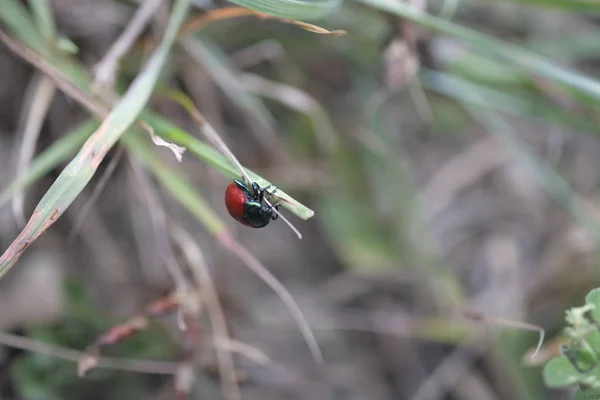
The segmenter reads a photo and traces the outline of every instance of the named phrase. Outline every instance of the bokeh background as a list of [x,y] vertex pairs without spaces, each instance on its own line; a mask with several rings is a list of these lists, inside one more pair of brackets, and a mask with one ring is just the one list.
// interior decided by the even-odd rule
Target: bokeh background
[[[305,222],[283,211],[305,236],[300,240],[280,220],[259,231],[242,226],[228,216],[222,199],[229,179],[186,152],[180,165],[166,148],[155,148],[163,161],[189,180],[238,239],[290,290],[312,327],[327,362],[316,366],[285,304],[235,256],[221,246],[164,188],[132,163],[129,154],[111,150],[92,181],[54,226],[35,242],[0,283],[0,330],[80,351],[111,327],[139,313],[147,304],[174,291],[174,281],[163,263],[151,215],[157,213],[156,195],[166,219],[185,226],[205,255],[233,337],[263,354],[259,356],[235,355],[243,399],[429,400],[568,399],[570,392],[545,389],[541,374],[543,361],[556,354],[555,336],[564,324],[564,310],[581,303],[588,290],[598,286],[598,186],[600,163],[596,100],[554,79],[536,66],[525,68],[515,53],[496,59],[493,54],[516,43],[525,52],[574,71],[573,78],[598,76],[600,27],[587,2],[448,0],[391,0],[438,17],[431,25],[412,21],[349,0],[315,24],[330,30],[346,30],[343,36],[319,35],[280,21],[248,17],[213,21],[194,34],[195,52],[178,45],[172,52],[159,85],[185,91],[242,163],[313,209],[316,215]],[[0,336],[0,391],[2,399],[176,399],[176,377],[96,368],[79,379],[75,363],[13,346]],[[90,115],[61,91],[56,91],[35,141],[26,145],[23,131],[34,96],[32,88],[39,76],[33,68],[0,44],[0,190],[14,180],[23,148],[40,153]],[[78,47],[75,57],[91,71],[134,16],[137,2],[100,0],[54,0],[49,2],[59,33]],[[148,329],[103,351],[112,356],[179,362],[189,351],[173,315],[158,318]],[[208,318],[203,317],[199,359],[188,398],[222,399]],[[168,17],[169,4],[166,0],[135,47],[123,60],[118,82],[125,87],[138,73],[147,38],[159,37]],[[8,201],[0,210],[0,243],[6,248],[24,226],[17,206]],[[153,109],[202,140],[196,126],[184,109],[157,97],[149,103]],[[27,217],[67,162],[62,162],[25,190],[23,214]],[[519,321],[537,325],[546,330],[546,342],[537,358],[529,359],[539,333],[517,327]],[[190,17],[230,3],[197,1],[190,10]],[[475,30],[500,48],[468,47],[478,39]],[[460,36],[444,26],[471,28]]]

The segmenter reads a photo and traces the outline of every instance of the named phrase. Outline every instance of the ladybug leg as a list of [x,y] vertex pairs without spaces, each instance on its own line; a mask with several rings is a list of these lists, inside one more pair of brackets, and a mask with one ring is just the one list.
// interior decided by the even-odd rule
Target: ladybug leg
[[269,185],[263,188],[261,188],[257,185],[259,184],[254,183],[253,185],[256,184],[256,187],[253,186],[254,190],[257,191],[259,200],[261,203],[264,198],[266,192],[267,195],[273,195],[267,190],[273,186],[273,184],[269,184]]
[[261,189],[259,185],[255,182],[252,182],[251,188],[252,186],[252,191],[254,192],[254,196],[258,198],[259,202],[263,202],[262,201],[264,197],[264,189]]
[[[274,212],[271,215],[271,219],[274,220],[278,219],[279,216],[278,213]],[[277,204],[273,206],[274,209],[278,211],[279,209],[279,205]]]

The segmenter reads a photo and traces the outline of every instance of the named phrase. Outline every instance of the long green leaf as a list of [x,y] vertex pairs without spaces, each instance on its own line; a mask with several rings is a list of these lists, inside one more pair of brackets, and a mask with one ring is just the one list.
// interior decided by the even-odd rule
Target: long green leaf
[[91,179],[100,163],[109,150],[121,136],[136,120],[148,101],[176,38],[177,33],[186,15],[190,0],[177,0],[174,5],[163,39],[127,92],[95,132],[86,142],[76,157],[70,162],[38,204],[32,216],[24,229],[0,258],[0,277],[4,275],[16,262],[25,249],[44,232],[47,228],[53,224],[83,189]]
[[45,41],[36,28],[34,23],[25,6],[20,2],[12,0],[0,0],[0,21],[4,23],[12,33],[21,37],[21,40],[28,46],[34,49],[38,52],[44,55],[48,55],[47,47]]

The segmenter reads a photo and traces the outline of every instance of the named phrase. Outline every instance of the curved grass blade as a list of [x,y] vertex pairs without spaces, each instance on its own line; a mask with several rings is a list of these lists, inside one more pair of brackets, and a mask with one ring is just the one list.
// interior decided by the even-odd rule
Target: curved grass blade
[[180,32],[179,36],[185,36],[193,32],[201,29],[211,22],[228,19],[252,16],[262,19],[273,19],[285,23],[294,25],[302,29],[313,33],[336,36],[341,36],[347,32],[340,30],[331,31],[318,26],[300,21],[276,17],[245,8],[237,7],[226,7],[217,9],[211,10],[201,15],[191,18],[185,23]]
[[47,45],[35,26],[32,19],[25,6],[20,2],[12,0],[2,0],[0,3],[0,21],[2,21],[11,32],[20,37],[25,44],[46,56],[49,54]]
[[[18,135],[22,138],[18,144],[16,168],[16,176],[23,176],[35,154],[35,150],[42,128],[55,93],[55,87],[51,79],[45,75],[38,72],[33,77],[26,90],[25,105],[22,110],[21,120],[19,124]],[[14,195],[12,202],[13,215],[20,226],[25,225],[24,202],[24,194],[22,191]]]
[[282,18],[301,20],[311,20],[323,18],[341,5],[342,0],[229,0],[233,3],[243,7],[263,13]]
[[246,91],[240,83],[234,67],[228,61],[225,55],[215,46],[207,40],[201,40],[200,38],[188,37],[179,40],[183,48],[192,60],[204,67],[226,96],[243,112],[261,144],[267,148],[279,148],[275,127],[275,120],[261,100]]
[[56,32],[57,32],[49,2],[49,0],[29,0],[28,2],[40,32],[48,44],[53,44],[56,39]]
[[169,192],[177,193],[176,199],[193,214],[205,227],[212,234],[217,236],[226,229],[226,225],[211,209],[209,204],[195,192],[192,186],[183,178],[159,159],[155,155],[148,147],[134,132],[123,136],[122,141],[127,148],[132,154],[136,154],[141,160],[152,172]]
[[99,127],[86,142],[77,155],[67,166],[41,200],[26,226],[0,258],[0,277],[7,273],[10,268],[14,265],[26,248],[42,234],[47,228],[53,224],[83,189],[91,179],[104,156],[127,129],[134,123],[148,101],[168,56],[179,29],[186,15],[190,0],[177,0],[174,5],[163,39],[127,92]]

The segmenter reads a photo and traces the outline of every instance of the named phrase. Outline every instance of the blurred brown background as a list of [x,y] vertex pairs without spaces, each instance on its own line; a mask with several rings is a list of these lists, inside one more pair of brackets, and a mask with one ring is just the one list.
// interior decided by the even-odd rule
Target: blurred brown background
[[[241,386],[243,399],[444,399],[477,400],[510,399],[567,399],[569,393],[544,389],[539,365],[523,365],[524,355],[537,344],[538,333],[495,325],[492,320],[525,321],[546,328],[547,338],[541,358],[553,353],[552,337],[562,328],[565,308],[580,304],[588,290],[598,285],[596,238],[557,203],[564,196],[539,180],[530,160],[541,160],[570,183],[570,196],[585,206],[586,218],[594,218],[600,163],[600,141],[584,127],[565,126],[555,109],[584,120],[588,112],[576,101],[548,84],[467,52],[460,42],[350,2],[340,12],[316,23],[328,29],[346,29],[346,36],[336,37],[316,35],[280,22],[245,18],[214,22],[201,31],[206,50],[218,63],[200,63],[180,48],[174,50],[164,82],[186,92],[243,163],[316,211],[315,217],[305,222],[285,213],[305,236],[301,241],[279,220],[260,230],[243,227],[227,215],[222,197],[229,180],[187,153],[179,166],[167,150],[159,149],[162,158],[188,177],[240,240],[292,293],[315,332],[326,359],[325,366],[316,366],[288,310],[272,291],[209,234],[157,185],[168,218],[187,227],[203,250],[213,274],[233,337],[263,352],[270,360],[263,365],[238,354],[235,363],[244,376]],[[116,151],[112,150],[89,186],[54,226],[33,245],[0,284],[0,329],[80,351],[107,329],[138,313],[146,304],[174,290],[173,281],[161,260],[150,216],[153,207],[125,155],[82,221],[80,215]],[[80,380],[74,363],[4,346],[0,353],[0,394],[4,399],[173,399],[174,377],[99,369]],[[459,5],[453,20],[507,41],[530,44],[549,58],[595,75],[598,50],[577,37],[592,38],[599,28],[586,16],[512,4],[468,1]],[[129,21],[136,7],[127,1],[57,0],[51,2],[60,33],[78,45],[77,57],[92,70]],[[0,189],[14,179],[24,107],[34,70],[0,45]],[[507,141],[465,111],[455,96],[466,91],[453,77],[494,91],[494,96],[517,94],[551,111],[541,113],[505,99],[503,105],[516,107],[521,114],[501,115],[519,141]],[[174,317],[165,317],[148,330],[107,350],[107,354],[154,360],[179,360],[182,356],[182,339]],[[41,130],[35,151],[40,152],[88,115],[73,101],[57,91]],[[204,368],[197,369],[191,398],[221,399],[213,351],[206,344]],[[0,211],[0,241],[5,249],[23,227],[8,203]],[[188,114],[167,101],[154,99],[151,107],[200,138]],[[63,167],[38,180],[25,194],[26,218]],[[136,74],[135,56],[123,63],[122,83],[129,82]],[[144,36],[155,35],[167,14],[159,14]],[[464,313],[473,308],[484,315],[484,321],[472,321]],[[247,105],[238,91],[246,90],[257,104]],[[192,13],[228,4],[196,5]],[[210,327],[206,324],[204,341],[210,342]]]

